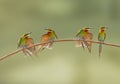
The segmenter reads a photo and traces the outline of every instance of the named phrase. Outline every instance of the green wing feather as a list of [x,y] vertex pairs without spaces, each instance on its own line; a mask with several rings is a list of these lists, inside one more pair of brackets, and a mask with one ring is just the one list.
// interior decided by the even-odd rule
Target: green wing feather
[[54,30],[53,33],[53,35],[57,40],[58,38],[56,34]]
[[21,46],[22,38],[20,38],[18,42],[18,48]]
[[76,35],[77,38],[79,36],[81,32],[78,32]]
[[18,43],[18,49],[20,47],[24,47],[25,45],[25,40],[21,37]]

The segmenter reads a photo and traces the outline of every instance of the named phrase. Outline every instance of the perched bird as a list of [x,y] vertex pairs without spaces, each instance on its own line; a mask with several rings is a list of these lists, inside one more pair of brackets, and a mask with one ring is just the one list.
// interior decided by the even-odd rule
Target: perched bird
[[[81,29],[76,35],[76,36],[78,40],[83,40],[84,32],[85,34],[84,29]],[[82,46],[84,50],[84,46],[85,46],[83,41],[77,41],[76,43],[76,47],[81,47]]]
[[[93,34],[88,31],[92,28],[84,28],[80,30],[76,35],[76,36],[79,40],[83,40],[81,41],[77,41],[77,44],[76,44],[78,47],[81,46],[83,47],[83,50],[86,45],[87,47],[89,52],[91,53],[91,50],[92,42],[90,42],[93,38]],[[88,41],[89,41],[89,42],[88,43]]]
[[[31,32],[24,34],[19,40],[18,44],[18,48],[23,48],[23,53],[27,56],[32,56],[33,54],[36,55],[36,51],[35,46],[33,46],[34,44],[34,42],[32,38],[30,38],[30,36]],[[31,47],[32,45],[33,47]],[[25,49],[24,50],[24,48],[25,48]]]
[[[99,30],[98,37],[98,41],[103,42],[105,41],[106,37],[106,32],[105,34],[106,27],[101,27]],[[99,57],[100,57],[102,50],[102,44],[99,44]]]
[[[47,30],[47,33],[42,35],[41,40],[40,40],[40,43],[43,43],[43,44],[38,46],[38,52],[44,50],[45,48],[52,49],[53,41],[58,38],[54,30],[51,29],[44,29]],[[45,42],[49,42],[49,43],[45,43]],[[45,43],[45,44],[44,44]]]

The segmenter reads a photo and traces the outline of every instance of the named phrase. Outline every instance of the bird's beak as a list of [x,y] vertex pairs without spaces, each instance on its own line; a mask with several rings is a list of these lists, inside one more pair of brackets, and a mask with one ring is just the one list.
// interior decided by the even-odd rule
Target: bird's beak
[[109,27],[104,27],[104,30],[107,30],[108,28]]
[[29,35],[33,32],[30,32],[25,35],[27,36],[31,36]]
[[88,29],[87,27],[87,30],[91,30],[92,28],[93,27],[89,27]]
[[47,30],[49,29],[45,29],[43,30]]
[[29,32],[29,33],[26,34],[29,35],[33,32]]
[[50,29],[44,29],[50,31],[52,30]]
[[109,28],[107,27],[105,27],[105,30]]

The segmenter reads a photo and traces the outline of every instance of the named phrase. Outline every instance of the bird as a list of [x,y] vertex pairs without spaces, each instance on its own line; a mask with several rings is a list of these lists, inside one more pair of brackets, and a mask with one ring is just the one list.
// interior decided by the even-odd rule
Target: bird
[[18,42],[18,48],[23,48],[23,50],[22,50],[25,55],[28,56],[37,55],[36,52],[36,48],[35,48],[33,39],[30,37],[31,32],[28,33],[24,34],[20,37],[20,38]]
[[82,41],[77,41],[77,44],[76,44],[78,47],[81,46],[83,47],[83,50],[86,45],[87,47],[89,52],[91,53],[91,48],[92,44],[91,40],[93,39],[93,34],[88,31],[92,28],[84,27],[86,28],[81,29],[76,35],[76,37],[80,40]]
[[[102,27],[99,29],[98,38],[99,43],[100,42],[104,42],[106,38],[106,34],[105,30],[108,29],[106,27]],[[99,58],[101,56],[102,48],[102,44],[99,44]]]
[[[53,42],[55,39],[59,39],[58,38],[55,32],[55,31],[49,28],[44,30],[48,30],[46,31],[48,32],[42,35],[40,41],[41,45],[38,46],[38,52],[43,51],[46,47],[48,49],[52,49]],[[47,44],[47,42],[48,42],[48,43]]]

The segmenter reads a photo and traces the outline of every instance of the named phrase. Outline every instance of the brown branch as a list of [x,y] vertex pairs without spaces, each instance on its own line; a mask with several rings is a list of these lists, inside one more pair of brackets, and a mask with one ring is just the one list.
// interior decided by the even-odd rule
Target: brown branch
[[[28,49],[26,48],[20,48],[22,49],[18,49],[6,55],[1,57],[0,60],[1,61],[11,56],[12,56],[17,53],[23,50],[24,49]],[[120,45],[114,44],[106,43],[95,41],[91,41],[87,40],[88,42],[92,42],[93,43],[106,45],[116,47],[120,47]],[[65,42],[78,41],[83,41],[83,40],[69,39],[66,39],[62,40],[56,40],[52,42]],[[47,42],[45,43],[41,43],[35,44],[32,46],[30,47],[37,46],[44,44],[50,43],[51,42]],[[30,48],[29,46],[28,48]]]
[[[119,45],[117,44],[106,43],[97,41],[95,41],[85,40],[88,42],[92,42],[93,43],[106,45],[116,47],[120,47],[120,43]],[[75,41],[82,41],[84,40],[79,40],[69,39],[65,39],[63,40],[56,40],[53,42],[62,42]]]
[[17,49],[19,50],[16,50],[12,52],[7,55],[1,57],[0,60],[1,61],[17,53],[23,50],[21,49]]

